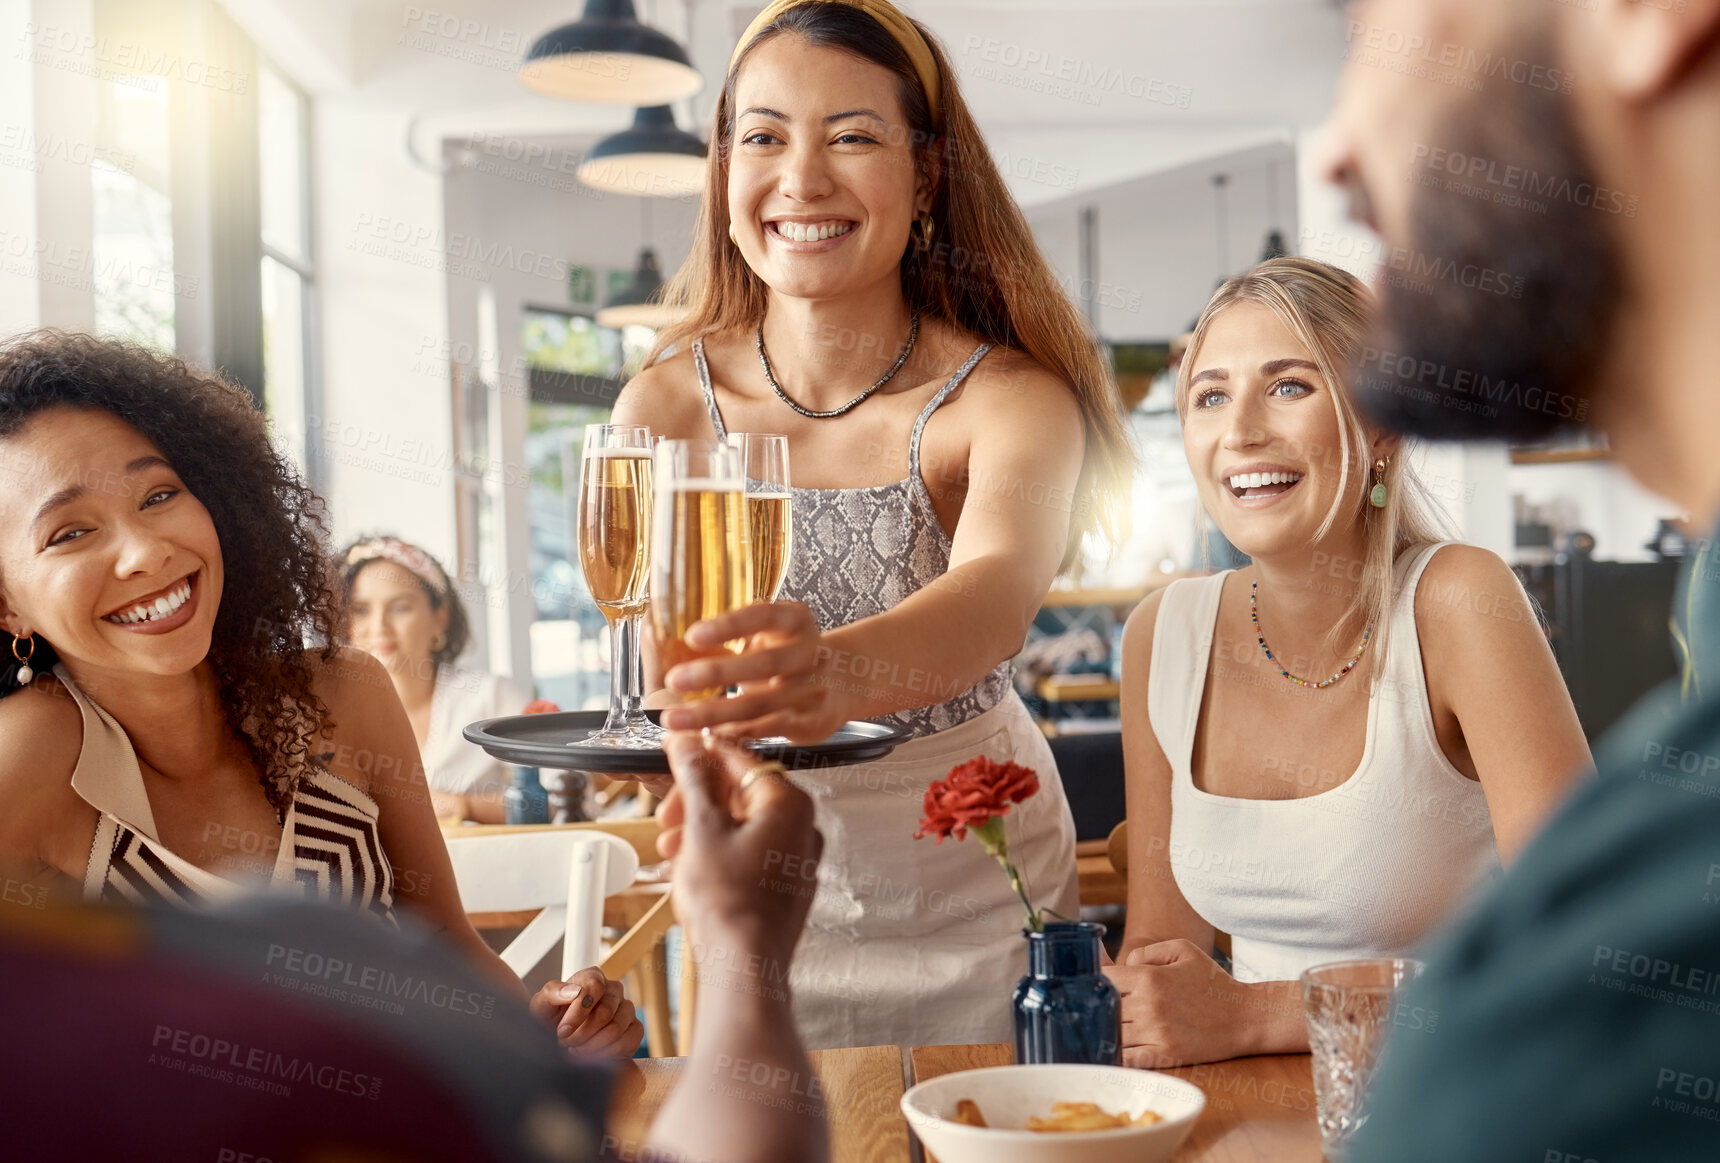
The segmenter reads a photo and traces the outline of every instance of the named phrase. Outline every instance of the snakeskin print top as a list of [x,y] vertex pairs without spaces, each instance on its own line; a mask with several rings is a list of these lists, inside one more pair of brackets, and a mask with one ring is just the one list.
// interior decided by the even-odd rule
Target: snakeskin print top
[[[992,347],[982,343],[928,403],[915,422],[909,443],[908,474],[903,480],[877,487],[846,489],[793,488],[792,545],[788,570],[779,598],[806,603],[822,629],[828,630],[886,611],[947,572],[952,544],[939,522],[920,470],[920,441],[925,424]],[[1011,664],[1005,659],[967,690],[949,691],[943,701],[879,717],[876,721],[905,729],[916,738],[949,729],[992,709],[1010,692]],[[870,660],[857,660],[849,669],[856,684],[898,684],[906,689],[941,696],[938,675],[890,663],[881,673]],[[712,386],[702,340],[695,340],[692,347],[701,387],[718,440],[727,436]]]

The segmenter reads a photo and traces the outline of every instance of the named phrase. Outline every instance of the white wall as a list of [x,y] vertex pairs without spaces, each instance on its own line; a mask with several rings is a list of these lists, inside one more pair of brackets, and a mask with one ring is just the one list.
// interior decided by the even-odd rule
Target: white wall
[[93,191],[89,167],[97,141],[97,83],[90,75],[94,22],[91,0],[6,0],[0,7],[0,35],[7,55],[0,76],[0,209],[0,335],[40,326],[87,330],[94,326],[93,259]]
[[[13,60],[0,73],[0,168],[0,207],[5,217],[0,223],[0,337],[37,326],[41,320],[37,281],[29,261],[37,233],[38,203],[34,151],[30,148],[36,132],[35,66],[27,60]],[[26,45],[33,11],[30,0],[0,0],[0,44],[19,46]]]
[[1509,458],[1504,444],[1416,443],[1409,453],[1414,468],[1438,509],[1449,519],[1459,540],[1483,547],[1510,561],[1513,556],[1514,535],[1508,478]]
[[[530,675],[530,627],[536,615],[530,588],[529,475],[524,445],[528,419],[524,359],[520,344],[525,305],[569,305],[568,268],[633,269],[644,244],[641,198],[604,194],[578,184],[572,172],[596,138],[590,135],[547,138],[485,135],[446,150],[452,162],[444,183],[444,229],[459,259],[446,269],[448,357],[467,366],[494,366],[500,391],[495,403],[497,455],[503,468],[487,485],[505,530],[506,560],[499,576],[484,577],[489,605],[487,647],[490,666],[526,682]],[[651,243],[666,274],[679,266],[688,251],[697,204],[693,199],[653,199],[650,205]],[[493,310],[493,339],[484,316]],[[607,293],[600,281],[598,300]]]
[[313,170],[321,331],[321,399],[310,403],[313,470],[333,504],[334,536],[341,542],[361,531],[392,530],[447,562],[454,557],[451,402],[446,367],[447,315],[443,268],[447,261],[439,176],[414,168],[403,150],[405,113],[388,102],[371,100],[361,91],[321,97],[314,105]]
[[1531,505],[1551,505],[1570,520],[1570,527],[1586,530],[1596,536],[1595,558],[1625,561],[1643,561],[1655,559],[1645,547],[1661,519],[1675,519],[1683,514],[1674,503],[1647,490],[1616,463],[1604,462],[1510,466],[1507,482],[1511,495],[1521,495]]
[[[1045,254],[1073,294],[1079,290],[1078,224],[1083,207],[1096,207],[1099,238],[1095,297],[1100,335],[1111,341],[1166,340],[1186,330],[1221,279],[1247,269],[1257,261],[1268,229],[1276,227],[1293,246],[1298,220],[1295,159],[1288,142],[1261,145],[1036,205],[1026,215]],[[1211,180],[1216,173],[1228,178],[1222,194],[1227,243],[1221,256],[1218,229],[1219,203]]]

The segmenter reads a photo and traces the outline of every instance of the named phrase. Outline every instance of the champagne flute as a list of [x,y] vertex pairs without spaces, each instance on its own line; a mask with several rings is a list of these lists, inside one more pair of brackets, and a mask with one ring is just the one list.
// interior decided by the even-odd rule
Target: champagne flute
[[792,540],[792,493],[790,484],[788,442],[785,435],[760,433],[733,433],[727,437],[729,445],[741,451],[751,539],[754,602],[772,602],[778,597],[791,558]]
[[[656,487],[652,534],[649,616],[662,667],[665,671],[680,663],[721,652],[695,650],[685,643],[686,632],[695,623],[749,605],[752,593],[752,562],[742,457],[739,451],[719,442],[699,440],[661,440],[654,451],[653,476]],[[684,703],[722,695],[722,686],[682,694]],[[744,643],[738,640],[724,646],[737,652]]]
[[578,501],[578,553],[587,585],[611,629],[611,700],[605,723],[598,731],[581,741],[581,745],[635,748],[660,747],[664,733],[646,717],[641,705],[638,634],[645,605],[653,495],[650,432],[641,425],[596,424],[586,425]]

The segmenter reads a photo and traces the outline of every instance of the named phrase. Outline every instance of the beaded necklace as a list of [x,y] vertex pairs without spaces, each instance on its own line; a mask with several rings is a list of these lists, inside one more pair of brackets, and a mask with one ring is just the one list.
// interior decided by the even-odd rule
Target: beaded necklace
[[1371,623],[1364,631],[1360,644],[1354,655],[1332,676],[1322,681],[1312,682],[1292,674],[1275,658],[1260,629],[1257,605],[1258,578],[1251,585],[1250,603],[1252,623],[1260,646],[1268,660],[1278,669],[1283,677],[1297,684],[1314,689],[1321,689],[1331,686],[1340,680],[1356,666],[1370,641],[1373,628]]

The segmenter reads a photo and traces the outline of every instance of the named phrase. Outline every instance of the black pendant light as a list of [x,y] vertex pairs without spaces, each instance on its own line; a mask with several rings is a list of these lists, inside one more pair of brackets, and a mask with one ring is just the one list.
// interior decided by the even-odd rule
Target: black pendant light
[[651,197],[681,197],[698,194],[703,188],[706,170],[706,146],[697,137],[676,127],[672,110],[667,105],[638,108],[631,128],[602,139],[593,147],[576,173],[581,183],[602,191]]
[[678,321],[685,315],[684,309],[664,304],[662,300],[663,280],[653,247],[650,202],[642,199],[641,206],[642,247],[638,265],[629,283],[606,301],[605,305],[595,314],[596,321],[603,326],[616,328],[637,324],[660,330]]
[[596,322],[604,326],[618,329],[630,325],[641,325],[656,329],[667,327],[684,316],[684,310],[661,302],[663,282],[654,250],[648,246],[640,251],[639,264],[629,284],[609,299],[595,315]]
[[1290,255],[1284,236],[1278,225],[1278,173],[1277,162],[1268,162],[1267,174],[1268,218],[1270,226],[1263,243],[1259,261],[1263,262]]
[[549,96],[582,101],[648,106],[662,105],[695,94],[702,86],[702,77],[691,65],[686,51],[669,36],[640,22],[632,0],[587,0],[581,18],[540,36],[530,48],[519,72],[520,79],[530,90]]

